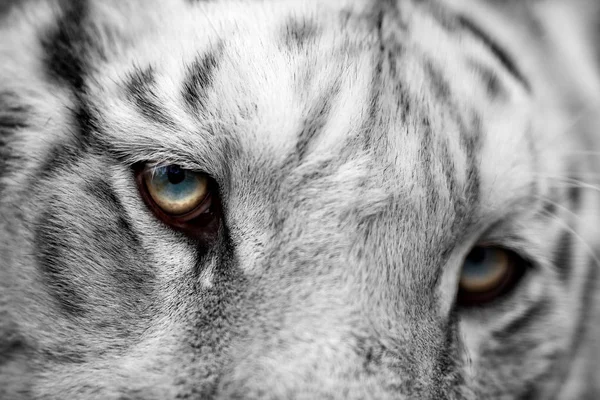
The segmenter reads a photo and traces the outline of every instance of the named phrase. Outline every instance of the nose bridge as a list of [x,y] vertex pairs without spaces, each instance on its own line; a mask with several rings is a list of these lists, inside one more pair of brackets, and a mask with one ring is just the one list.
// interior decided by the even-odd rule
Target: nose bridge
[[252,260],[258,267],[248,267],[248,295],[240,306],[248,317],[241,335],[233,344],[229,366],[225,368],[219,387],[222,398],[234,398],[238,395],[244,398],[295,398],[295,393],[311,391],[319,398],[335,389],[322,387],[326,381],[340,390],[352,380],[343,381],[363,364],[364,355],[357,338],[362,330],[359,304],[354,300],[358,289],[355,270],[350,261],[353,233],[343,225],[349,223],[344,219],[339,206],[331,211],[329,206],[323,206],[316,197],[304,192],[303,199],[290,208],[287,199],[266,205],[275,209],[269,214],[274,215],[270,240],[262,243],[261,256]]
[[[419,273],[412,269],[425,258],[412,259],[416,252],[410,231],[418,224],[410,220],[410,212],[378,187],[362,185],[367,177],[362,166],[344,168],[351,173],[340,179],[339,169],[311,174],[307,183],[299,175],[289,176],[262,207],[267,211],[255,214],[261,217],[268,215],[269,220],[246,221],[245,226],[259,226],[267,232],[261,244],[260,255],[247,262],[257,265],[250,268],[247,300],[240,306],[246,316],[243,332],[233,345],[229,367],[224,369],[218,389],[222,398],[352,398],[348,388],[359,398],[401,398],[407,393],[427,396],[431,389],[425,388],[438,380],[438,366],[444,356],[434,350],[444,339],[441,325],[433,318],[420,318],[417,310],[433,305],[432,292],[419,289]],[[303,397],[298,393],[312,393]]]

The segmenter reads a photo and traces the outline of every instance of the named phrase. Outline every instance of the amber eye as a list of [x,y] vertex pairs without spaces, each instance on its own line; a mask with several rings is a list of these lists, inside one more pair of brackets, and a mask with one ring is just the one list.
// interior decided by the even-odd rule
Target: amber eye
[[183,215],[195,209],[201,204],[208,194],[208,178],[203,174],[183,169],[176,165],[171,165],[163,167],[155,167],[145,173],[144,178],[145,184],[152,199],[165,213],[172,215]]
[[500,247],[490,246],[475,246],[464,260],[459,283],[458,303],[463,306],[473,306],[488,303],[503,295],[512,289],[523,275],[528,267],[528,262],[512,251]]
[[142,197],[148,206],[158,218],[173,228],[195,236],[210,236],[215,234],[218,224],[216,220],[218,216],[218,196],[216,196],[215,184],[207,174],[182,168],[178,165],[172,164],[164,166],[144,166],[137,168],[137,181]]

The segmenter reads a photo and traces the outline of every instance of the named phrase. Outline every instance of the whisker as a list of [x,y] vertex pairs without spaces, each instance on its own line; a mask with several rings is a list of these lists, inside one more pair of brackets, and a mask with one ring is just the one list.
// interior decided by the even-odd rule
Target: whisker
[[563,155],[570,156],[587,155],[600,156],[600,152],[599,151],[585,150],[573,150],[568,152],[560,153]]
[[564,187],[575,187],[592,190],[600,192],[600,187],[587,182],[582,181],[574,178],[570,178],[558,176],[544,175],[539,175],[538,173],[537,177],[543,178],[552,179],[560,183],[563,183],[569,185]]
[[534,195],[532,196],[540,200],[545,203],[551,204],[553,206],[566,212],[571,216],[577,219],[577,222],[580,222],[582,218],[577,214],[565,206],[553,200],[546,196],[540,195]]

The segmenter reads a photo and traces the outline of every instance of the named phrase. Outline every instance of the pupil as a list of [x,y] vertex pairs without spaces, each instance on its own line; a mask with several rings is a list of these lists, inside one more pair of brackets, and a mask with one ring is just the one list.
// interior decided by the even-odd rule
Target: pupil
[[174,185],[176,185],[180,183],[185,180],[186,175],[185,171],[180,168],[180,167],[176,165],[172,165],[167,167],[167,177],[170,183]]
[[472,250],[467,257],[470,262],[475,263],[480,263],[484,261],[486,257],[486,249],[485,249],[481,247],[477,247],[473,249]]

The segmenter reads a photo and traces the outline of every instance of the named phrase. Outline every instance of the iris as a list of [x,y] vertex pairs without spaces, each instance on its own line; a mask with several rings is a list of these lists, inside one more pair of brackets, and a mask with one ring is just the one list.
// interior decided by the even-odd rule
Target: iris
[[166,213],[172,215],[178,215],[185,214],[193,210],[201,204],[208,194],[208,181],[205,174],[189,170],[184,169],[177,165],[168,165],[153,168],[146,173],[145,181],[148,191],[155,203]]

